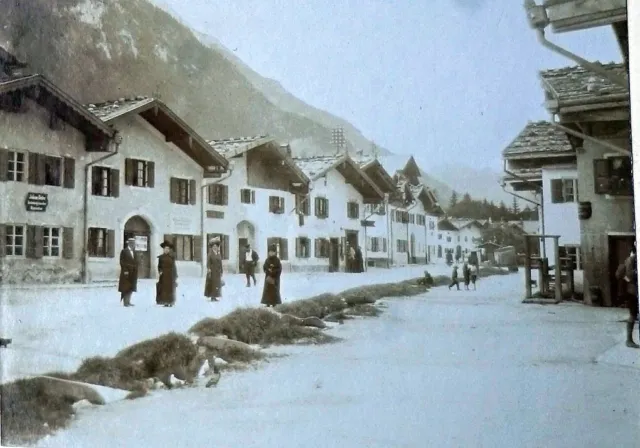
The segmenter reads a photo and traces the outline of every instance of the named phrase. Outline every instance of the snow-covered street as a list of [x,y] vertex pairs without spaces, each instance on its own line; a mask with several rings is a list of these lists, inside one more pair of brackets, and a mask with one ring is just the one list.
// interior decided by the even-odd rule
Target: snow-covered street
[[619,342],[625,310],[586,307],[569,303],[556,306],[521,305],[521,275],[482,278],[478,291],[452,291],[438,287],[419,297],[383,300],[388,306],[381,318],[349,321],[329,331],[346,340],[324,346],[288,346],[270,350],[291,356],[275,359],[256,370],[239,373],[225,373],[217,388],[154,392],[151,397],[83,410],[69,429],[41,442],[41,446],[146,447],[174,446],[187,447],[444,447],[636,447],[640,433],[640,391],[637,386],[637,369],[596,363],[598,356]]
[[[40,290],[8,289],[0,290],[1,300],[3,337],[13,338],[12,344],[1,352],[2,382],[25,376],[54,371],[74,371],[84,358],[95,356],[112,356],[127,346],[172,331],[185,332],[194,324],[205,317],[220,317],[238,307],[255,306],[259,304],[262,291],[262,275],[258,275],[258,287],[246,288],[244,275],[226,275],[222,300],[216,303],[208,302],[203,296],[203,280],[199,278],[179,278],[177,305],[173,309],[155,306],[155,280],[141,280],[132,301],[136,306],[128,309],[121,306],[117,289],[89,288]],[[392,269],[371,269],[361,274],[335,273],[284,273],[282,284],[282,295],[284,303],[327,292],[337,292],[360,285],[398,281],[423,275],[425,268],[433,275],[449,274],[450,269],[444,265],[419,265]]]

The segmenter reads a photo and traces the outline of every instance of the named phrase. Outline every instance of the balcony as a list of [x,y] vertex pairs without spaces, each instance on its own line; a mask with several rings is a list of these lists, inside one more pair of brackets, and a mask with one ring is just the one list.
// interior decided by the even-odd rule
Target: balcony
[[543,4],[553,31],[557,33],[580,30],[601,26],[613,25],[627,20],[627,13],[626,0],[544,0]]

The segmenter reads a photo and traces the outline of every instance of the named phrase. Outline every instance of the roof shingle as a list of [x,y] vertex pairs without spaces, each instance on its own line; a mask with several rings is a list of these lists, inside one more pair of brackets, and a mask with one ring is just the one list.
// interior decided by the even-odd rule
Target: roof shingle
[[89,104],[86,106],[88,110],[103,121],[109,121],[114,118],[146,104],[153,102],[155,98],[150,98],[146,96],[135,96],[137,97],[125,98],[119,98],[118,100],[102,102],[102,103]]
[[503,156],[512,156],[525,154],[540,153],[556,153],[573,152],[573,149],[566,134],[547,121],[529,122],[518,135],[503,151]]
[[266,135],[257,135],[259,136],[254,136],[231,138],[226,139],[210,140],[207,141],[215,150],[226,158],[229,158],[241,152],[248,147],[262,144],[267,142],[270,138]]
[[[567,101],[579,103],[585,101],[592,101],[599,98],[604,102],[607,98],[612,96],[629,95],[629,90],[628,85],[625,87],[615,84],[599,75],[580,66],[573,66],[564,68],[541,71],[540,75],[544,83],[548,85],[552,91],[550,93],[561,102],[567,102]],[[628,76],[624,64],[614,63],[600,64],[602,68],[618,76]]]
[[345,157],[344,155],[337,155],[333,156],[322,156],[302,158],[293,158],[296,164],[307,177],[313,179],[321,175]]

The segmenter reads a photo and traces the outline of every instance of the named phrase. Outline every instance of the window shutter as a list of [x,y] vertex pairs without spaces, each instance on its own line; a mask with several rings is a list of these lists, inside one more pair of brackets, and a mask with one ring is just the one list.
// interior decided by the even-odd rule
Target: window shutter
[[319,243],[320,245],[320,239],[316,238],[314,241],[314,256],[315,258],[319,258],[320,254]]
[[223,235],[222,237],[223,259],[224,260],[229,260],[229,249],[230,251],[229,236],[227,235]]
[[578,180],[576,178],[574,181],[574,191],[575,201],[578,202],[579,200],[578,184]]
[[178,181],[176,178],[172,177],[170,179],[170,202],[174,204],[178,202],[177,197],[178,199]]
[[134,177],[134,163],[133,159],[126,158],[125,161],[125,185],[129,185],[129,186],[133,185]]
[[383,252],[387,252],[387,241],[386,237],[383,237],[382,242],[382,246]]
[[0,258],[4,257],[6,254],[6,226],[2,224],[0,224]]
[[5,149],[0,149],[0,181],[7,181],[8,175],[8,153],[9,151]]
[[315,198],[314,201],[314,215],[317,217],[319,217],[319,202],[320,198]]
[[339,255],[341,260],[345,259],[344,258],[346,243],[346,237],[341,237],[340,240]]
[[287,261],[288,259],[288,239],[284,238],[281,238],[280,240],[281,256],[281,260]]
[[119,197],[120,189],[120,177],[119,170],[117,169],[111,169],[110,171],[111,183],[111,196],[115,198]]
[[38,154],[34,153],[29,153],[28,158],[28,184],[38,185],[38,178],[39,180],[38,171]]
[[203,241],[202,236],[198,235],[196,235],[193,239],[193,247],[194,249],[193,260],[197,262],[202,262]]
[[251,198],[251,204],[255,204],[256,199],[255,196],[255,192],[254,190],[250,190]]
[[551,179],[551,203],[560,203],[564,202],[563,199],[563,179]]
[[73,189],[75,186],[75,159],[67,157],[63,157],[63,188]]
[[295,254],[296,258],[301,258],[301,252],[302,254],[301,245],[301,238],[299,237],[298,236],[295,240]]
[[34,226],[27,226],[26,235],[26,250],[25,254],[27,258],[37,259],[42,258],[43,254],[43,231],[42,227]]
[[325,209],[324,213],[324,217],[327,218],[329,217],[329,199],[325,198],[324,199]]
[[65,259],[72,259],[74,254],[74,229],[69,227],[64,227],[62,234],[62,241],[63,245],[62,250],[62,257]]
[[110,259],[115,257],[115,231],[113,230],[107,230],[107,237],[106,235],[107,241],[107,255]]
[[155,186],[155,162],[149,161],[147,163],[147,187],[152,188],[156,187]]
[[191,205],[195,205],[197,201],[197,191],[196,182],[194,179],[190,179],[192,180],[189,180],[189,202]]
[[609,161],[606,159],[594,159],[594,192],[597,194],[607,194],[611,191],[610,178],[610,172]]
[[229,201],[228,202],[229,197],[229,193],[228,186],[226,185],[222,185],[223,204],[224,206],[228,205]]

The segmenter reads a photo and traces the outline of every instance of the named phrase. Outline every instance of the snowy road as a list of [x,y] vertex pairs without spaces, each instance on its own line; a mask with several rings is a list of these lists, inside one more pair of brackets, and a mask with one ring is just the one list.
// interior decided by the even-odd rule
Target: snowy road
[[595,358],[619,341],[624,310],[591,308],[573,304],[554,306],[524,305],[520,303],[521,276],[483,278],[479,291],[451,291],[439,287],[421,297],[387,300],[388,308],[380,318],[361,320],[336,327],[330,332],[347,339],[337,344],[307,347],[283,347],[277,351],[291,354],[253,371],[224,375],[217,389],[194,389],[157,393],[147,398],[86,410],[67,430],[44,442],[41,446],[146,447],[312,447],[502,447],[621,448],[638,446],[640,406],[637,369],[597,364]]
[[[41,290],[0,290],[2,310],[2,335],[13,339],[12,345],[0,352],[0,362],[2,370],[2,383],[16,378],[53,371],[74,371],[85,358],[93,356],[112,356],[129,345],[173,331],[185,332],[194,324],[205,317],[221,317],[238,307],[259,306],[262,290],[262,275],[258,275],[258,287],[246,288],[244,275],[225,275],[225,285],[221,302],[212,303],[203,298],[203,280],[199,278],[179,278],[177,305],[173,308],[158,307],[155,303],[155,280],[141,280],[132,301],[137,306],[126,309],[119,304],[119,295],[115,288],[109,289],[98,288]],[[284,302],[302,299],[326,292],[336,293],[355,286],[375,283],[399,281],[421,276],[426,268],[435,276],[447,273],[451,270],[444,265],[419,265],[392,269],[373,269],[361,274],[333,273],[284,273],[282,279],[282,295]]]

